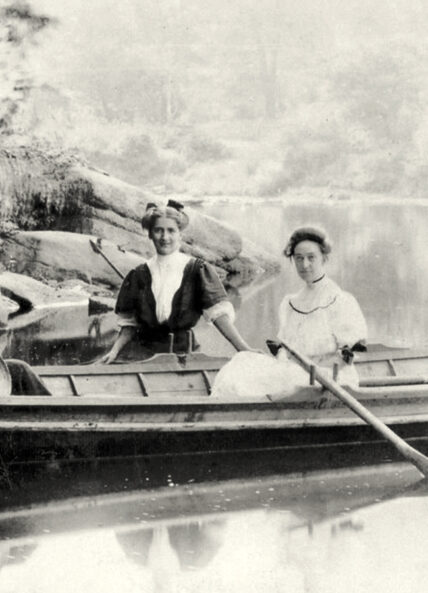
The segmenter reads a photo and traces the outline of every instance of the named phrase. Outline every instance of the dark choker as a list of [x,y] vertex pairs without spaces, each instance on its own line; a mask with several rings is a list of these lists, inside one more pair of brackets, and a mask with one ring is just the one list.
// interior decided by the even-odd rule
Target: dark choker
[[325,275],[324,273],[321,277],[316,280],[311,283],[314,284],[321,281],[325,276]]

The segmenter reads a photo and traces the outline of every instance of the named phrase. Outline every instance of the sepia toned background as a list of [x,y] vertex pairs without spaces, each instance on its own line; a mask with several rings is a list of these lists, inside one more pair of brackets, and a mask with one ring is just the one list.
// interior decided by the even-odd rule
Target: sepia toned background
[[[297,226],[312,223],[324,226],[334,243],[327,269],[339,285],[356,296],[368,322],[370,343],[421,348],[428,345],[428,4],[418,0],[143,0],[0,0],[0,255],[19,233],[71,231],[83,241],[62,240],[44,247],[46,278],[40,270],[40,253],[31,247],[12,266],[9,252],[0,265],[14,273],[15,265],[56,291],[64,289],[63,266],[80,281],[61,294],[70,306],[40,308],[14,317],[0,337],[1,355],[21,358],[32,364],[84,363],[105,352],[117,334],[113,310],[88,315],[88,295],[112,298],[119,282],[95,284],[97,257],[81,247],[90,232],[141,254],[138,219],[146,199],[176,197],[198,215],[213,217],[215,224],[201,240],[217,243],[210,257],[221,270],[236,309],[239,332],[256,348],[277,335],[277,310],[284,295],[300,287],[292,264],[281,255],[288,236]],[[427,583],[427,492],[415,469],[399,464],[310,474],[302,471],[289,482],[284,476],[216,482],[223,458],[207,461],[207,483],[197,484],[191,468],[164,467],[159,457],[150,465],[131,459],[96,467],[71,462],[66,471],[52,458],[44,475],[30,466],[9,489],[0,468],[0,591],[6,593],[46,593],[64,591],[242,592],[267,591],[380,593],[422,593]],[[231,348],[203,321],[196,329],[206,354],[232,354]],[[25,501],[49,500],[48,504],[11,511],[21,495]],[[243,272],[248,255],[253,255],[248,279]],[[262,263],[268,273],[254,274],[255,262]],[[270,454],[279,465],[281,451],[272,450]],[[63,259],[54,271],[54,256]],[[248,242],[240,254],[240,238]],[[226,256],[219,256],[224,238]]]

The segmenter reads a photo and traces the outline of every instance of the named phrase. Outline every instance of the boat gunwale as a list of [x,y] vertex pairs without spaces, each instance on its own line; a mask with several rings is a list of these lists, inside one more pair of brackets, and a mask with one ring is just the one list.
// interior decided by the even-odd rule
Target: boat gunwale
[[86,375],[94,376],[99,375],[118,375],[142,373],[154,373],[159,372],[164,373],[171,372],[194,372],[208,370],[217,370],[231,359],[227,357],[213,357],[197,353],[197,355],[169,355],[157,355],[147,360],[137,362],[105,364],[99,363],[95,364],[57,365],[33,366],[33,370],[41,376]]
[[[183,396],[182,391],[179,396],[171,392],[160,392],[147,396],[138,392],[126,394],[120,393],[91,393],[76,395],[69,394],[60,396],[52,395],[14,395],[0,396],[0,407],[23,407],[28,406],[36,408],[45,407],[107,407],[111,408],[116,407],[156,408],[165,407],[183,408],[190,407],[225,407],[229,408],[268,407],[276,406],[281,408],[294,407],[321,407],[328,408],[322,403],[327,394],[318,386],[309,385],[301,388],[299,392],[275,401],[267,395],[242,398],[222,397],[208,395],[193,395],[189,390],[189,395]],[[382,404],[390,398],[390,405],[399,405],[401,399],[403,403],[409,403],[412,399],[422,402],[428,398],[428,384],[399,385],[346,388],[352,395],[367,404],[371,402],[375,405]],[[347,407],[332,396],[328,393],[330,403],[336,407]]]
[[[51,433],[57,432],[128,433],[139,433],[220,432],[233,432],[251,430],[294,430],[298,431],[309,430],[316,428],[331,429],[358,426],[367,426],[363,420],[356,416],[345,416],[347,417],[291,418],[285,418],[266,420],[257,420],[203,421],[199,420],[191,421],[147,422],[134,421],[120,422],[93,421],[89,422],[80,420],[38,421],[30,421],[0,420],[0,431],[7,433],[19,432],[21,431]],[[388,426],[423,424],[428,422],[428,413],[417,417],[411,416],[385,416],[381,418]],[[426,439],[426,435],[415,438]]]
[[[169,372],[191,372],[207,370],[217,370],[229,361],[231,357],[219,357],[206,355],[202,353],[180,354],[160,354],[143,361],[124,363],[102,364],[104,363],[68,365],[51,365],[33,366],[34,371],[40,375],[53,376],[60,375],[116,375],[140,373]],[[359,353],[355,356],[354,363],[357,367],[372,362],[420,359],[427,358],[428,364],[428,349],[389,349]]]

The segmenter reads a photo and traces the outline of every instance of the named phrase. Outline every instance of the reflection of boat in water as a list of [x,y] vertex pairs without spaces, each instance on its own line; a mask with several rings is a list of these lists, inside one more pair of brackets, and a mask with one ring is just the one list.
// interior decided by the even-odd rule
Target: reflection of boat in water
[[[176,463],[190,463],[195,471],[198,464],[206,475],[210,462],[208,455],[218,455],[224,468],[236,467],[238,459],[255,471],[264,467],[268,454],[275,462],[275,471],[289,471],[385,461],[395,458],[395,453],[374,431],[339,402],[325,400],[318,387],[309,385],[283,401],[273,403],[267,398],[229,399],[211,398],[209,394],[213,378],[226,359],[209,357],[199,354],[180,355],[167,354],[154,357],[142,363],[104,365],[36,367],[54,397],[2,397],[0,426],[3,462],[18,462],[140,455],[148,460],[169,457]],[[428,448],[428,389],[423,374],[428,354],[409,351],[389,351],[362,354],[356,364],[361,378],[359,389],[350,390],[364,404],[407,440],[423,450]],[[392,377],[392,368],[398,374]]]
[[[92,496],[85,495],[49,502],[18,504],[12,499],[8,507],[0,511],[0,539],[12,539],[19,540],[32,536],[54,535],[59,533],[100,528],[114,528],[117,533],[129,534],[136,531],[151,530],[163,525],[169,528],[187,526],[184,530],[176,529],[183,546],[186,538],[196,540],[205,537],[196,526],[211,522],[219,523],[232,514],[263,508],[272,511],[283,511],[294,515],[289,529],[323,521],[332,517],[343,517],[343,513],[402,496],[424,496],[428,494],[426,480],[421,480],[416,469],[403,463],[387,465],[315,472],[285,476],[274,475],[263,479],[253,478],[198,484],[192,482],[181,486],[141,489],[131,489],[134,484],[131,474],[128,483],[129,491],[105,493],[102,483]],[[152,538],[147,536],[146,546],[150,544]]]
[[[19,574],[7,563],[0,565],[3,583],[20,583],[10,590],[41,591],[50,590],[44,577],[47,571],[51,582],[58,582],[59,572],[73,575],[74,590],[84,590],[84,584],[96,582],[96,590],[114,590],[120,585],[120,591],[190,591],[195,590],[224,591],[256,590],[264,585],[267,591],[280,591],[284,584],[304,583],[320,574],[317,560],[333,548],[345,545],[349,538],[373,538],[370,521],[377,508],[391,522],[390,509],[382,512],[384,505],[403,502],[408,509],[410,496],[422,511],[426,508],[426,492],[414,469],[402,464],[398,465],[334,472],[318,472],[301,477],[274,477],[263,480],[234,481],[209,484],[107,494],[1,511],[0,516],[0,550],[6,557],[19,548],[33,553],[19,567]],[[360,556],[350,555],[349,562],[361,561]],[[318,590],[293,586],[292,591]],[[115,573],[121,582],[116,584]]]

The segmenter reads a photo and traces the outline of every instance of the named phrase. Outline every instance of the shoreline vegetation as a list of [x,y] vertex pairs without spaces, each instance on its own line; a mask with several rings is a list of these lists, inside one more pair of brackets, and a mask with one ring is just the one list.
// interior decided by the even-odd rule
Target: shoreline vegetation
[[[360,3],[335,8],[339,29],[324,6],[307,8],[266,0],[257,4],[242,0],[221,6],[167,1],[149,13],[126,0],[118,11],[113,0],[103,0],[113,7],[101,14],[95,5],[9,0],[0,9],[0,48],[5,60],[0,75],[0,237],[3,253],[0,264],[11,273],[21,273],[61,289],[61,282],[79,281],[91,297],[96,286],[102,293],[118,289],[103,259],[88,250],[89,237],[100,238],[113,257],[121,258],[125,273],[134,257],[146,258],[151,255],[149,240],[142,237],[139,221],[148,201],[160,201],[172,195],[188,203],[192,221],[184,239],[184,250],[215,264],[225,285],[234,289],[279,270],[278,260],[225,225],[203,214],[201,205],[208,200],[283,200],[305,202],[315,198],[339,203],[354,200],[424,199],[428,176],[425,158],[427,142],[426,61],[420,59],[428,46],[419,11],[410,11],[406,22],[399,20],[400,26],[412,33],[405,45],[397,33],[395,15]],[[369,8],[371,32],[358,17]],[[139,35],[129,35],[131,21]]]

